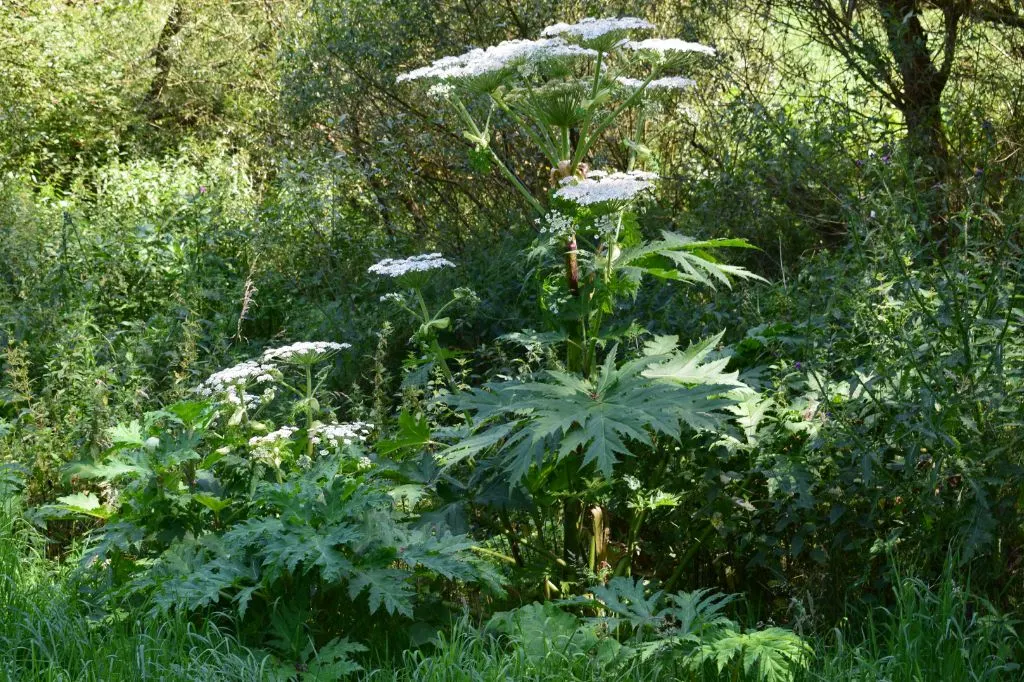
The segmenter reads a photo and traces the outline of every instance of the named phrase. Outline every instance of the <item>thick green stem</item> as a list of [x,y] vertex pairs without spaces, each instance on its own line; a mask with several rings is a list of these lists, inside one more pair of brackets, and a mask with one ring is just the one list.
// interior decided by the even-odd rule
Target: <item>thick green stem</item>
[[540,202],[534,197],[518,178],[501,160],[490,145],[489,134],[485,131],[481,131],[464,105],[456,96],[452,98],[456,111],[469,130],[464,134],[468,139],[479,147],[486,148],[488,152],[502,174],[520,193],[540,216],[546,215],[544,209]]
[[629,172],[635,169],[637,154],[637,147],[643,143],[645,124],[645,109],[642,104],[638,109],[636,129],[630,150],[629,160],[628,161],[626,171]]
[[563,559],[567,565],[572,565],[573,560],[582,557],[582,544],[579,529],[579,520],[582,514],[583,504],[572,492],[573,496],[565,498],[563,505]]
[[595,98],[599,89],[601,78],[601,72],[603,56],[604,52],[599,50],[596,61],[595,72],[591,96],[592,99]]
[[645,91],[650,82],[660,74],[655,69],[641,85],[637,87],[631,95],[616,108],[603,117],[590,134],[588,125],[587,134],[581,135],[581,139],[572,158],[569,172],[574,173],[578,165],[590,149],[597,141],[603,133],[618,117],[622,112],[638,100]]
[[312,373],[312,367],[309,363],[305,364],[306,384],[306,392],[304,401],[306,416],[307,440],[307,454],[311,459],[313,455],[313,444],[312,439],[308,437],[313,425],[313,411],[312,402],[313,396]]
[[492,148],[488,146],[487,148],[492,158],[495,162],[499,170],[506,179],[510,181],[517,190],[527,201],[539,216],[543,217],[546,213],[542,204],[529,191],[516,175],[509,170],[497,155]]
[[506,114],[516,122],[519,126],[544,154],[553,165],[557,165],[558,155],[558,151],[553,141],[547,131],[543,126],[537,126],[541,133],[539,134],[531,127],[526,119],[518,112],[510,106],[502,99],[492,94],[492,98]]
[[[428,329],[423,333],[428,335],[426,342],[429,350],[434,357],[435,366],[439,367],[447,383],[450,390],[455,391],[457,387],[454,376],[446,364],[445,356],[444,352],[432,331]],[[426,329],[427,327],[434,318],[430,314],[421,291],[417,288],[415,290],[422,318],[422,326]]]

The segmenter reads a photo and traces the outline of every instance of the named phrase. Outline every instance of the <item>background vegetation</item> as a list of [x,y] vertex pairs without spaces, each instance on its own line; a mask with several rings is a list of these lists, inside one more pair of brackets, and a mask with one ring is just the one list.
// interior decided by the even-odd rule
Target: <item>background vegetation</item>
[[[1024,13],[1013,2],[965,0],[651,2],[379,0],[6,1],[0,3],[0,361],[0,677],[12,679],[338,679],[632,679],[1021,680],[1018,616],[1024,596],[1024,368],[1021,230],[1024,225]],[[434,59],[509,39],[534,38],[552,22],[621,15],[644,17],[665,35],[714,45],[718,55],[686,64],[698,86],[654,104],[642,159],[661,174],[656,205],[636,219],[636,240],[655,240],[664,228],[696,239],[743,238],[755,247],[720,256],[760,278],[712,288],[658,281],[615,293],[608,315],[634,322],[596,341],[594,369],[574,366],[552,292],[563,276],[528,204],[461,130],[450,107],[395,78]],[[537,465],[509,476],[504,428],[532,428],[487,402],[507,388],[565,373],[596,381],[602,363],[617,372],[664,334],[704,349],[697,359],[750,388],[715,428],[633,438],[609,477],[593,466]],[[204,401],[194,390],[213,373],[292,341],[346,342],[351,348],[274,376],[280,397],[250,415]],[[400,288],[366,270],[380,259],[438,251],[458,266],[417,284],[427,309],[421,320],[380,299]],[[495,112],[489,147],[535,197],[550,193],[552,168],[504,111]],[[366,442],[339,446],[312,468],[299,466],[317,426],[337,421],[372,423]],[[631,113],[591,151],[592,167],[628,168]],[[304,434],[279,452],[259,455],[249,441],[291,423]]]

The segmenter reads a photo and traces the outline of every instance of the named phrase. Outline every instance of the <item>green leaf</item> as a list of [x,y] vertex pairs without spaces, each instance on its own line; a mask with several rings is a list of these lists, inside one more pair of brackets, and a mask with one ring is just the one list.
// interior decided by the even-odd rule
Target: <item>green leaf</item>
[[690,345],[685,351],[673,353],[670,360],[644,370],[643,375],[649,378],[663,379],[690,385],[745,386],[739,379],[737,372],[728,373],[724,372],[729,360],[725,358],[708,362],[703,361],[719,343],[724,335],[724,331],[714,336]]
[[735,402],[724,394],[727,386],[743,386],[734,373],[723,373],[725,359],[701,364],[720,336],[692,346],[684,352],[667,353],[670,337],[662,337],[648,345],[649,354],[617,366],[615,349],[609,352],[593,381],[565,372],[546,372],[544,381],[490,383],[482,389],[461,393],[452,401],[458,410],[476,413],[476,434],[442,452],[448,462],[460,461],[494,447],[503,457],[513,483],[519,480],[553,447],[559,460],[576,455],[581,468],[593,465],[606,477],[610,477],[619,458],[631,455],[631,443],[650,444],[652,432],[678,440],[683,423],[697,430],[715,430],[727,417],[723,410]]
[[149,475],[153,473],[144,460],[135,458],[124,460],[117,457],[112,457],[105,462],[97,464],[78,462],[69,464],[65,469],[66,474],[70,476],[89,479],[100,479],[111,482],[120,477],[128,475]]
[[389,614],[397,613],[412,618],[412,604],[411,599],[414,593],[406,582],[407,574],[396,569],[386,568],[371,569],[358,571],[349,584],[349,597],[353,599],[363,592],[368,591],[369,606],[371,614],[375,613],[382,605]]
[[90,492],[60,497],[56,502],[60,503],[52,507],[85,515],[105,520],[110,518],[115,511],[102,504],[96,495]]
[[808,666],[814,650],[795,633],[779,628],[769,628],[764,630],[745,633],[729,631],[716,640],[700,644],[689,657],[691,664],[697,667],[713,660],[720,674],[729,666],[739,666],[745,674],[763,682],[792,682],[800,671]]
[[398,419],[398,431],[394,438],[376,442],[375,449],[379,455],[386,455],[403,449],[416,449],[425,447],[431,443],[431,429],[425,414],[414,415],[407,411],[403,410]]
[[231,502],[230,500],[224,500],[211,495],[199,493],[192,494],[192,499],[193,499],[214,512],[217,513],[230,506]]
[[615,262],[615,269],[637,282],[645,273],[659,278],[683,281],[713,287],[717,282],[731,288],[731,279],[750,279],[766,281],[761,277],[741,267],[722,264],[712,255],[712,251],[721,248],[755,248],[743,239],[719,239],[698,241],[675,233],[663,232],[661,240],[647,243],[624,250]]
[[112,447],[116,448],[133,447],[142,447],[145,441],[142,430],[142,426],[138,420],[134,420],[127,424],[119,424],[107,430],[107,436],[112,440]]
[[367,651],[367,647],[355,642],[351,642],[346,638],[335,638],[317,650],[313,659],[308,665],[308,669],[302,677],[314,680],[339,680],[364,669],[359,664],[351,660],[351,654]]
[[438,464],[444,467],[450,467],[478,455],[489,448],[497,444],[509,434],[515,427],[514,423],[492,427],[483,432],[462,440],[440,452],[436,457]]

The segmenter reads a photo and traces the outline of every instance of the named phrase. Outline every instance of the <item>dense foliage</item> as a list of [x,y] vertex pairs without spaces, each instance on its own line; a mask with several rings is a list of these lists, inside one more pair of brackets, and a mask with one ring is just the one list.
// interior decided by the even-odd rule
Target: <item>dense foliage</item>
[[1014,680],[1021,674],[1017,623],[1024,571],[1024,252],[1024,13],[1003,1],[543,2],[113,0],[58,3],[20,0],[0,5],[0,623],[0,678],[373,679]]

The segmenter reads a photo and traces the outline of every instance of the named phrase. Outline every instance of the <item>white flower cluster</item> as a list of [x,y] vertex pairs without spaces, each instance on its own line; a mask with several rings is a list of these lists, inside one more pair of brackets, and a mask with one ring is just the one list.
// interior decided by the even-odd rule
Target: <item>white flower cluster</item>
[[609,33],[632,30],[645,30],[654,29],[653,25],[646,21],[635,17],[610,18],[599,18],[587,17],[574,24],[559,23],[546,27],[540,35],[547,37],[562,35],[569,35],[585,41],[595,40]]
[[[695,85],[695,81],[691,79],[679,76],[670,76],[651,80],[647,85],[647,89],[652,90],[683,90]],[[624,77],[618,77],[617,82],[626,88],[635,90],[639,88],[643,85],[644,81],[639,79]]]
[[335,448],[345,445],[350,445],[357,441],[364,442],[373,428],[372,424],[356,421],[358,422],[321,425],[313,427],[310,431],[310,441],[316,446],[320,446],[319,454],[324,455],[328,454],[328,446]]
[[258,447],[278,444],[282,441],[289,441],[294,434],[298,431],[298,428],[293,426],[282,426],[281,428],[262,436],[254,436],[249,441],[250,447]]
[[299,430],[295,426],[283,426],[277,430],[262,436],[252,437],[248,442],[254,456],[280,467],[282,460],[282,455],[293,435]]
[[273,386],[269,386],[261,395],[248,394],[244,388],[252,384],[264,384],[273,381],[273,366],[254,361],[246,361],[232,367],[214,373],[195,389],[198,394],[207,397],[222,396],[228,403],[249,409],[258,406],[262,400],[273,399]]
[[367,269],[371,273],[396,278],[412,272],[421,272],[448,267],[455,267],[454,263],[446,259],[439,253],[428,253],[401,259],[386,258]]
[[263,362],[276,361],[282,361],[287,362],[295,360],[311,359],[328,355],[351,347],[350,344],[320,341],[316,342],[299,342],[278,348],[265,350],[262,356]]
[[447,99],[454,90],[454,86],[451,83],[439,82],[431,86],[427,91],[427,95],[433,99],[442,100]]
[[511,67],[526,63],[573,57],[596,56],[596,51],[568,43],[560,38],[549,38],[538,40],[512,40],[503,42],[485,49],[476,48],[462,55],[443,57],[426,66],[398,75],[397,82],[425,79],[438,79],[442,80],[469,79],[495,73]]
[[602,240],[607,242],[614,239],[618,231],[619,227],[620,215],[605,214],[597,218],[594,223],[594,229],[598,234]]
[[[266,402],[273,400],[276,394],[274,383],[278,369],[272,362],[312,362],[337,351],[350,348],[350,344],[329,342],[300,342],[286,346],[266,350],[259,361],[250,360],[212,374],[193,390],[201,396],[213,398],[247,409],[253,409]],[[267,384],[259,395],[248,392],[249,386]]]
[[553,211],[546,214],[543,219],[537,218],[534,222],[541,226],[539,232],[543,235],[550,235],[552,239],[558,239],[565,238],[575,233],[576,227],[573,218],[565,215],[557,211]]
[[405,302],[404,294],[396,292],[391,292],[381,296],[379,299],[379,302],[384,303],[394,303],[401,304]]
[[678,52],[696,52],[711,55],[715,55],[717,51],[713,48],[699,43],[686,41],[678,39],[651,38],[640,41],[627,41],[624,45],[625,48],[637,51],[652,51],[663,55],[667,53]]
[[648,192],[654,188],[654,181],[658,178],[657,174],[643,171],[632,171],[628,173],[617,172],[605,175],[590,173],[587,179],[577,179],[573,182],[563,186],[554,193],[556,197],[584,206],[608,202],[629,202],[642,193]]

